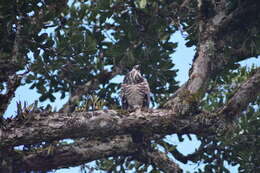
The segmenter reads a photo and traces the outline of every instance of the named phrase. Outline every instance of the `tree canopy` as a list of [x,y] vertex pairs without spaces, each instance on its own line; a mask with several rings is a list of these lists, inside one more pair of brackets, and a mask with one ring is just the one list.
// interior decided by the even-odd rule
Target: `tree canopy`
[[[229,172],[227,165],[238,165],[239,172],[260,172],[260,108],[260,70],[256,65],[249,68],[241,66],[240,61],[260,56],[260,1],[256,0],[141,0],[69,0],[11,0],[0,2],[0,164],[0,172],[43,172],[80,165],[83,171],[103,170],[109,172],[183,172],[176,160],[185,164],[189,162],[204,164],[204,167],[190,172]],[[142,73],[149,82],[153,109],[129,112],[121,109],[119,96],[120,84],[114,81],[116,77],[124,75],[136,64],[140,65]],[[30,89],[36,89],[40,96],[39,101],[63,99],[69,94],[68,102],[59,110],[55,110],[51,105],[40,107],[37,100],[31,105],[18,102],[15,116],[3,116],[18,87],[29,84]],[[181,87],[176,79],[175,60],[172,56],[178,45],[174,38],[175,32],[180,32],[186,40],[186,47],[195,47],[195,55],[189,73],[189,78]],[[166,140],[165,135],[178,135],[178,140],[182,141],[184,136],[195,135],[201,143],[199,148],[193,153],[186,155],[177,150],[176,145]],[[134,142],[133,135],[142,134],[142,141]],[[61,98],[55,98],[55,93],[61,93]],[[95,160],[94,166],[86,164]]]

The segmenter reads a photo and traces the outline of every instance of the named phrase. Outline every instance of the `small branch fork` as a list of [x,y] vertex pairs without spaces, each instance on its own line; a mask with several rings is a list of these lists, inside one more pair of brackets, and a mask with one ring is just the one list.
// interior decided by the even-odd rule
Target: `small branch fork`
[[[94,79],[94,80],[89,81],[83,85],[79,86],[73,91],[69,94],[71,94],[69,100],[66,104],[65,103],[60,111],[61,112],[70,112],[70,113],[74,111],[77,104],[80,100],[83,95],[89,95],[91,92],[92,91],[98,88],[100,84],[100,82],[98,79]],[[120,70],[121,71],[119,68],[115,68],[115,70],[111,72],[104,71],[103,75],[107,77],[107,80],[109,80],[116,76],[116,75],[120,74]]]
[[9,78],[7,82],[7,92],[6,90],[5,94],[0,94],[0,117],[2,117],[8,106],[12,99],[14,98],[16,89],[20,86],[21,82],[21,81],[23,78],[29,71],[26,71],[25,73],[17,75],[18,74],[15,74],[11,76],[9,76]]

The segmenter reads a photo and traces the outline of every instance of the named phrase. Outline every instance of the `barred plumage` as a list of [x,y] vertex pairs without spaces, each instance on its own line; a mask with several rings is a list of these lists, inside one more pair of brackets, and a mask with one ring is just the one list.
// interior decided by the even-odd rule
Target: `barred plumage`
[[139,65],[137,65],[133,67],[133,68],[125,77],[121,86],[121,92],[122,108],[128,110],[134,110],[138,108],[148,108],[150,103],[150,90],[149,85],[146,79],[143,77],[142,76],[139,70]]

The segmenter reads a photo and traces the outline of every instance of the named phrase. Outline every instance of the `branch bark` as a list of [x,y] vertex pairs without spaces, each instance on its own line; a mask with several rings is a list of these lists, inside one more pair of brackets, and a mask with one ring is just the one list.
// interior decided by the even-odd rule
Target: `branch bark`
[[164,135],[169,134],[176,133],[180,134],[191,133],[199,135],[205,135],[216,134],[218,127],[223,127],[223,123],[226,117],[230,117],[230,115],[238,115],[238,113],[245,109],[250,102],[253,101],[260,92],[260,70],[258,69],[252,77],[245,81],[225,106],[217,113],[208,113],[204,112],[198,113],[191,111],[184,115],[176,109],[168,110],[158,109],[145,112],[136,111],[129,114],[127,113],[117,112],[113,110],[102,110],[91,112],[67,113],[34,113],[28,114],[27,118],[23,122],[19,119],[15,119],[4,128],[0,129],[0,138],[1,142],[0,147],[15,146],[25,144],[31,144],[43,141],[48,141],[65,138],[88,137],[93,137],[97,136],[102,137],[106,137],[116,135],[122,135],[135,133],[137,128],[141,132],[149,134],[160,134]]
[[15,93],[16,89],[20,86],[22,78],[23,78],[23,75],[19,75],[13,74],[15,75],[9,76],[9,78],[7,82],[7,90],[5,94],[0,94],[0,119],[6,110],[12,99],[15,95]]
[[[215,133],[215,129],[211,127],[216,118],[206,115],[208,113],[203,113],[197,116],[178,116],[178,113],[174,112],[171,110],[151,110],[148,112],[134,112],[129,114],[125,113],[125,114],[117,112],[113,110],[99,110],[101,111],[90,112],[68,113],[38,113],[40,114],[33,113],[28,115],[28,118],[23,121],[16,119],[9,123],[4,129],[0,129],[0,138],[1,142],[0,147],[15,146],[36,143],[42,141],[49,141],[66,138],[89,137],[107,137],[109,136],[136,133],[136,129],[145,132],[149,134],[193,133],[203,135]],[[206,116],[209,124],[205,124],[205,129],[201,127],[201,123]]]
[[258,68],[255,72],[255,74],[242,84],[230,99],[226,105],[221,109],[220,114],[223,114],[228,116],[228,118],[232,118],[237,115],[239,115],[239,113],[246,109],[246,108],[250,102],[254,101],[260,92],[260,69]]
[[[20,172],[36,170],[41,170],[48,171],[53,169],[62,168],[67,168],[71,166],[77,166],[81,164],[95,160],[112,156],[116,156],[123,155],[125,156],[134,154],[137,150],[136,144],[132,142],[131,136],[114,136],[116,137],[106,139],[108,141],[98,140],[79,140],[72,144],[56,146],[54,148],[53,153],[48,154],[48,149],[41,149],[34,151],[24,152],[26,151],[13,151],[12,158],[20,158],[18,159],[10,161],[12,165],[16,165],[14,172]],[[9,155],[10,158],[10,152]]]
[[[223,28],[233,29],[236,23],[242,22],[239,16],[250,13],[249,9],[253,9],[256,13],[257,5],[252,4],[253,1],[247,1],[250,8],[243,10],[244,14],[236,10],[227,17],[220,9],[215,16],[206,16],[202,9],[205,1],[198,0],[198,8],[201,14],[198,16],[199,30],[199,35],[197,49],[197,53],[193,63],[189,79],[167,103],[166,106],[172,109],[160,109],[143,112],[138,111],[129,113],[111,110],[102,110],[90,112],[71,113],[71,109],[65,109],[64,113],[29,113],[24,120],[18,119],[14,119],[4,128],[0,128],[0,147],[3,148],[67,138],[72,138],[85,137],[89,139],[97,137],[108,139],[112,136],[121,135],[128,135],[136,132],[137,130],[149,136],[153,134],[159,134],[163,135],[176,133],[181,134],[191,133],[203,136],[214,135],[220,132],[218,129],[225,126],[226,117],[232,118],[240,112],[244,110],[249,103],[255,99],[260,90],[260,73],[258,69],[255,74],[241,86],[225,106],[217,112],[210,113],[198,111],[196,108],[197,100],[203,97],[208,86],[208,81],[224,68],[228,64],[242,59],[224,58],[223,50],[224,46],[219,44],[218,40],[223,32]],[[21,165],[16,169],[26,170],[41,169],[45,168],[50,169],[78,165],[89,161],[111,156],[120,155],[130,155],[136,152],[137,146],[131,142],[129,136],[124,141],[115,137],[110,141],[100,142],[91,140],[76,144],[56,147],[54,155],[50,156],[46,156],[46,151],[40,151],[37,153],[25,153],[16,156],[23,159],[13,161],[16,165]],[[155,165],[166,172],[179,172],[178,166],[171,162],[166,156],[159,152],[150,152],[148,155]],[[84,90],[80,91],[71,97],[73,103],[77,99],[89,90],[87,86]],[[93,85],[97,88],[98,84],[94,82],[89,85]],[[242,56],[249,56],[246,53]]]
[[[226,35],[231,32],[234,31],[247,28],[250,26],[258,24],[257,19],[259,19],[260,18],[259,14],[260,14],[259,10],[260,2],[256,0],[248,0],[250,1],[245,1],[241,2],[239,6],[229,14],[223,14],[223,17],[221,17],[221,20],[214,20],[219,22],[214,23],[218,26],[217,31],[219,35],[217,36],[219,36],[222,34]],[[224,12],[227,13],[227,9],[221,9],[226,11]],[[243,24],[242,26],[240,25]]]
[[[228,46],[222,43],[223,32],[230,33],[225,31],[228,28],[234,29],[232,24],[237,23],[243,23],[241,16],[252,14],[252,11],[257,12],[253,14],[257,16],[259,12],[258,8],[259,2],[251,1],[244,3],[238,9],[233,11],[231,14],[227,14],[227,7],[221,8],[217,10],[213,8],[208,10],[215,10],[216,14],[213,16],[208,16],[206,8],[210,8],[205,5],[206,1],[202,0],[198,0],[197,2],[199,13],[197,17],[198,19],[198,40],[197,51],[193,61],[192,67],[190,71],[189,79],[169,100],[164,106],[168,108],[179,109],[179,112],[183,112],[183,114],[186,114],[188,110],[192,108],[192,103],[183,102],[183,97],[188,95],[197,97],[197,101],[198,100],[203,97],[207,89],[209,80],[214,77],[229,64],[237,62],[250,57],[255,54],[251,52],[245,52],[238,54],[238,51],[231,51],[231,56],[234,58],[226,57],[223,50]],[[216,6],[213,1],[206,3],[211,3],[212,7]],[[251,22],[250,25],[256,21],[254,19],[246,22]],[[243,8],[248,7],[247,10]],[[235,29],[238,30],[237,27]]]
[[90,140],[82,139],[78,140],[72,144],[62,145],[55,146],[52,153],[48,153],[48,148],[39,148],[33,151],[9,151],[8,154],[1,153],[0,157],[3,163],[7,163],[4,165],[16,165],[16,167],[10,171],[8,166],[4,167],[3,164],[0,168],[0,171],[5,172],[14,172],[37,171],[39,170],[44,171],[49,171],[53,169],[62,168],[67,168],[71,166],[76,166],[90,161],[108,157],[113,156],[129,156],[136,155],[138,160],[146,163],[150,163],[150,162],[165,172],[174,173],[180,172],[181,170],[177,164],[172,161],[163,153],[155,150],[147,152],[143,155],[139,150],[140,144],[136,143],[133,143],[131,136],[123,135],[125,136],[117,136],[100,140]]
[[[180,116],[178,112],[174,112],[174,110],[151,110],[148,112],[134,112],[129,114],[119,113],[112,110],[106,110],[104,111],[73,113],[69,114],[55,113],[48,115],[45,113],[28,115],[29,121],[14,120],[7,126],[5,130],[1,129],[1,147],[14,146],[24,144],[36,143],[40,141],[56,139],[82,137],[82,136],[89,137],[99,136],[100,137],[107,137],[120,134],[131,134],[133,129],[138,129],[149,134],[153,134],[157,133],[161,134],[184,133],[193,133],[203,135],[216,134],[217,127],[220,126],[221,118],[222,116],[214,116],[214,113],[210,114],[206,113],[201,113],[197,115],[187,116]],[[253,94],[255,95],[260,92],[259,87],[260,73],[258,69],[255,74],[243,84],[237,92],[225,107],[221,113],[225,115],[231,115],[225,111],[231,105],[240,106],[240,111],[247,106],[248,103],[254,99]],[[249,91],[255,91],[248,95],[244,95]],[[29,157],[25,156],[27,160],[38,156]],[[63,165],[59,161],[56,165]],[[240,98],[245,98],[246,102],[245,102]],[[68,154],[69,150],[64,150]],[[31,164],[35,166],[40,164]],[[162,157],[158,160],[164,159]],[[95,157],[94,160],[99,158]],[[70,160],[74,163],[73,159]],[[92,145],[94,148],[96,145]]]

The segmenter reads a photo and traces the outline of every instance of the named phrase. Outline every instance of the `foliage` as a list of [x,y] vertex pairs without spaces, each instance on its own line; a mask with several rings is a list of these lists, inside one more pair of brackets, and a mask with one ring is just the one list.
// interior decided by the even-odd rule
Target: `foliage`
[[[171,56],[175,51],[177,45],[174,41],[173,33],[180,31],[185,38],[187,47],[195,46],[199,43],[198,28],[198,23],[194,22],[198,16],[195,1],[190,2],[189,7],[181,10],[177,8],[184,1],[180,0],[171,1],[167,0],[98,0],[94,1],[88,0],[22,0],[0,1],[0,73],[0,94],[9,88],[6,84],[10,75],[25,71],[29,71],[23,83],[30,85],[31,90],[35,88],[40,95],[39,101],[55,101],[55,93],[60,92],[63,100],[67,94],[71,94],[90,82],[97,82],[97,85],[92,85],[88,91],[82,95],[80,101],[76,103],[77,111],[92,111],[105,108],[119,108],[120,102],[118,95],[120,86],[118,76],[126,74],[133,65],[140,64],[142,72],[149,82],[153,98],[153,105],[163,104],[178,87],[178,83],[175,79],[177,71],[174,67],[174,60]],[[260,118],[260,112],[259,108],[260,98],[258,97],[256,101],[252,102],[241,118],[236,121],[236,126],[232,126],[225,135],[214,137],[197,137],[202,142],[200,150],[192,160],[196,163],[202,160],[206,168],[197,172],[230,172],[226,167],[226,163],[234,166],[239,164],[239,172],[258,172],[260,160],[259,152],[260,142],[259,136]],[[224,71],[221,76],[211,80],[209,89],[200,104],[200,108],[210,112],[224,105],[239,87],[241,83],[254,73],[254,67],[249,69],[243,68],[238,68],[237,64],[232,63],[227,67],[232,70]],[[228,31],[221,33],[226,44],[224,47],[225,55],[230,56],[233,49],[241,51],[249,50],[253,53],[260,54],[260,36],[259,32],[260,24],[256,22],[255,27],[241,25],[243,32],[238,39],[232,39],[237,33]],[[101,170],[115,172],[126,172],[130,170],[138,172],[160,172],[149,164],[140,163],[129,157],[120,156],[96,161],[96,167],[82,166],[82,170]],[[24,121],[28,120],[30,112],[52,111],[52,107],[38,108],[37,102],[29,106],[18,101],[17,106],[17,117]],[[176,150],[176,145],[168,145],[163,139],[159,141],[153,141],[153,147],[162,149],[169,154]],[[48,153],[51,154],[52,141],[41,144],[24,146],[23,150],[29,150],[49,147]],[[228,0],[228,14],[238,7],[240,0]],[[206,9],[208,17],[216,12]],[[178,134],[179,141],[183,140],[182,135]]]
[[[62,92],[62,98],[64,98],[66,92],[73,92],[77,87],[97,78],[101,85],[93,90],[92,93],[103,99],[107,100],[110,104],[114,103],[118,105],[120,100],[112,94],[119,90],[119,83],[110,83],[111,77],[108,73],[119,69],[119,74],[124,74],[135,64],[140,64],[142,71],[149,80],[156,101],[162,99],[161,95],[174,91],[177,87],[177,83],[174,79],[177,70],[173,70],[174,65],[170,58],[177,44],[170,41],[170,35],[175,32],[175,28],[169,26],[169,22],[165,21],[162,16],[158,16],[152,13],[155,9],[163,11],[165,9],[158,9],[158,3],[151,3],[150,10],[137,8],[135,4],[131,1],[111,1],[101,0],[99,1],[89,1],[84,3],[75,1],[71,4],[70,8],[63,10],[61,14],[62,18],[60,22],[54,22],[51,34],[47,34],[48,30],[43,31],[41,35],[45,37],[46,46],[40,51],[33,52],[33,59],[30,65],[33,72],[26,80],[27,83],[32,83],[31,88],[36,88],[41,95],[40,100],[43,101],[47,99],[54,101],[53,93],[58,92]],[[144,24],[139,22],[145,21]]]
[[[260,96],[258,99],[250,104],[247,110],[243,112],[243,116],[235,122],[238,125],[231,124],[226,133],[216,138],[214,137],[201,137],[197,136],[201,143],[201,145],[192,159],[193,163],[198,163],[204,165],[203,169],[199,168],[196,172],[200,173],[217,172],[223,172],[230,173],[229,167],[239,165],[239,172],[258,172],[259,170],[258,164],[260,160],[258,149],[260,146],[259,140],[260,114],[260,110],[258,106],[260,102]],[[241,83],[254,74],[255,67],[254,65],[250,68],[242,67],[236,70],[232,70],[217,78],[211,81],[212,87],[201,103],[203,109],[210,111],[224,105],[231,96],[239,87]],[[157,170],[148,164],[141,164],[138,162],[131,161],[131,157],[114,157],[108,159],[98,160],[95,169],[98,170],[110,170],[114,172],[122,172],[130,170],[145,172],[152,172]],[[153,147],[160,148],[167,152],[170,155],[175,156],[174,150],[176,150],[176,145],[173,145],[164,140],[154,142]],[[183,137],[180,135],[177,141],[183,141]],[[121,162],[117,161],[121,159]],[[191,139],[191,137],[187,136]]]
[[[252,102],[248,107],[247,110],[242,113],[243,115],[234,123],[238,125],[230,125],[225,135],[215,138],[209,137],[205,138],[200,136],[199,139],[202,143],[200,148],[203,148],[203,152],[199,156],[199,160],[202,160],[206,165],[204,171],[200,170],[198,172],[230,172],[228,169],[228,164],[232,166],[239,165],[239,172],[259,172],[259,167],[257,166],[260,160],[258,153],[258,149],[256,149],[260,147],[260,136],[256,134],[259,133],[260,117],[259,106],[260,98],[258,97],[256,101]],[[239,88],[240,84],[253,74],[254,74],[255,67],[254,65],[250,68],[242,67],[236,70],[231,71],[228,73],[219,77],[211,82],[213,87],[210,91],[210,94],[206,96],[202,104],[203,108],[211,111],[214,107],[214,109],[224,105],[235,90]]]

